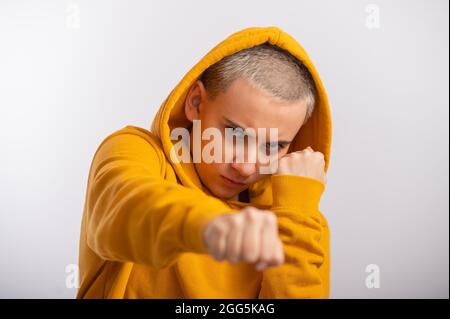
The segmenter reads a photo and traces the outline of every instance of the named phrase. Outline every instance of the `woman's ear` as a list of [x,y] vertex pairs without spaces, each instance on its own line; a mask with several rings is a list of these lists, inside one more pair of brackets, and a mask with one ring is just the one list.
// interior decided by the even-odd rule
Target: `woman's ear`
[[185,102],[185,114],[188,120],[191,122],[200,118],[200,113],[202,110],[202,104],[204,104],[206,97],[206,92],[205,88],[203,84],[200,80],[197,80],[190,88],[186,97]]

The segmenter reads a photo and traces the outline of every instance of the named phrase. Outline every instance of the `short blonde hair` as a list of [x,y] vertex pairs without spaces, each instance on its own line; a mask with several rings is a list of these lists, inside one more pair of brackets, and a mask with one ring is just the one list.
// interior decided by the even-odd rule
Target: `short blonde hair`
[[316,90],[313,78],[307,68],[303,63],[288,52],[276,46],[266,43],[246,49],[225,57],[205,70],[200,77],[210,97],[214,99],[218,94],[226,91],[233,81],[239,78],[245,78],[253,82],[257,88],[263,89],[270,93],[275,97],[288,101],[306,100],[307,109],[306,115],[304,123],[311,116],[314,109],[316,98]]

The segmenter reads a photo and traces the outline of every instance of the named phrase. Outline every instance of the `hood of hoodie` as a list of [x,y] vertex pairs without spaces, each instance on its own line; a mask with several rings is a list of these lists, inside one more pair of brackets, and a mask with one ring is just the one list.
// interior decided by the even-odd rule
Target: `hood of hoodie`
[[[210,194],[203,186],[196,171],[193,163],[173,163],[170,158],[170,151],[176,141],[171,141],[170,134],[175,127],[188,127],[190,123],[184,114],[184,101],[191,85],[199,78],[203,71],[226,56],[233,54],[241,50],[265,43],[275,45],[289,52],[301,61],[307,67],[313,78],[317,91],[316,104],[313,114],[298,132],[288,152],[298,151],[310,146],[315,150],[323,153],[325,160],[325,171],[328,171],[332,138],[332,126],[329,103],[326,92],[316,69],[303,47],[290,35],[278,27],[272,26],[268,27],[257,27],[247,28],[232,34],[214,47],[196,64],[190,69],[168,96],[162,104],[151,125],[151,132],[158,137],[161,142],[162,147],[167,159],[171,164],[180,182],[187,187],[198,188]],[[270,189],[270,178],[265,178],[249,186],[250,198],[258,196]],[[268,201],[264,204],[271,205]]]

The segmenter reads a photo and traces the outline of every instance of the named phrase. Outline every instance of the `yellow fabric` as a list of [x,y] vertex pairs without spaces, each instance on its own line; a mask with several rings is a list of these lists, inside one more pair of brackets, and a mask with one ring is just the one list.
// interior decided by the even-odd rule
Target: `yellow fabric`
[[[306,52],[290,35],[276,27],[255,27],[242,30],[230,36],[217,45],[192,68],[172,91],[161,106],[149,130],[133,126],[127,126],[113,133],[102,142],[94,155],[89,174],[81,231],[79,264],[80,270],[80,287],[76,298],[328,298],[330,264],[329,231],[326,219],[319,209],[319,202],[325,186],[317,180],[305,177],[274,174],[250,186],[250,203],[222,200],[213,196],[202,186],[192,163],[171,163],[169,153],[173,144],[169,135],[172,128],[189,125],[183,111],[183,102],[190,86],[206,68],[226,56],[246,48],[267,42],[285,49],[304,62],[311,72],[318,90],[318,101],[313,115],[297,135],[289,151],[304,149],[309,146],[325,155],[326,167],[328,171],[332,127],[327,95],[317,72]],[[285,253],[285,264],[258,272],[252,264],[219,262],[208,255],[201,237],[201,230],[212,219],[223,214],[230,214],[247,205],[271,210],[278,215],[279,230]]]

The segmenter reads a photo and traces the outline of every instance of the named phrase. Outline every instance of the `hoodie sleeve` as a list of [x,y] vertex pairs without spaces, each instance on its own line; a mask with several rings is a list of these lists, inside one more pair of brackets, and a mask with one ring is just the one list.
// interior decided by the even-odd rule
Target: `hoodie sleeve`
[[272,178],[273,203],[272,210],[277,216],[278,220],[279,235],[284,247],[285,263],[279,266],[268,268],[263,271],[261,287],[259,298],[329,298],[329,233],[327,221],[318,208],[320,198],[324,190],[324,186],[320,181],[310,178],[298,176],[275,174]]
[[166,267],[175,261],[178,255],[183,252],[206,253],[202,237],[203,226],[215,217],[231,212],[231,208],[224,202],[201,192],[163,179],[165,160],[163,153],[152,139],[128,133],[112,135],[101,144],[95,155],[91,168],[87,195],[88,219],[86,224],[87,244],[100,258],[107,260],[145,264],[158,268]]

